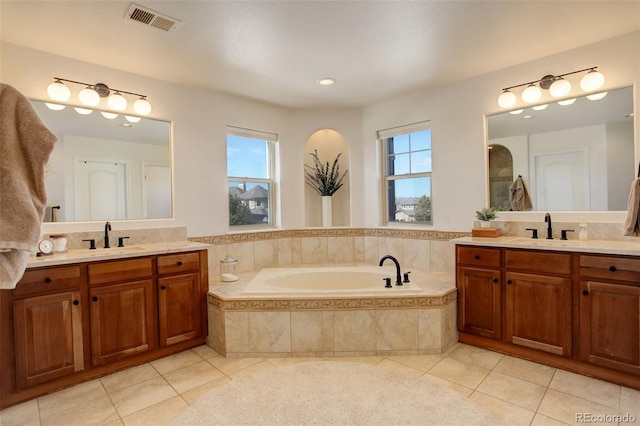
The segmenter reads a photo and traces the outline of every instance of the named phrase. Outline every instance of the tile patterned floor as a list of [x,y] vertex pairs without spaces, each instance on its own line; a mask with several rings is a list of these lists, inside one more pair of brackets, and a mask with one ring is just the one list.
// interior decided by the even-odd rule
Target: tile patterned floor
[[[604,419],[585,416],[626,415],[640,425],[640,391],[634,390],[550,367],[462,344],[458,344],[444,355],[370,357],[354,358],[326,358],[326,362],[347,360],[364,363],[423,377],[428,380],[450,387],[491,412],[506,425],[552,425],[581,424]],[[228,359],[221,356],[206,345],[88,382],[0,411],[0,426],[27,425],[84,426],[89,424],[110,426],[123,425],[164,425],[210,390],[235,379],[274,367],[317,359],[302,358]]]

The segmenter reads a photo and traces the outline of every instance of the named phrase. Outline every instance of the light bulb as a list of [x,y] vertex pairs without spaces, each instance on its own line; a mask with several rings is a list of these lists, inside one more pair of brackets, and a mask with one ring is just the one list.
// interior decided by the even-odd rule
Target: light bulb
[[608,92],[602,92],[594,94],[590,95],[586,95],[588,99],[593,101],[602,99],[606,96]]
[[573,104],[576,100],[577,99],[573,98],[571,99],[570,99],[559,101],[558,102],[559,105],[565,106]]
[[520,110],[515,110],[508,112],[511,114],[516,115],[521,113],[525,110],[522,109],[518,109]]
[[136,123],[140,121],[142,119],[139,117],[125,115],[125,119],[130,122],[132,123]]
[[121,111],[125,110],[127,107],[127,102],[125,98],[118,92],[116,92],[109,97],[108,102],[109,107],[114,110]]
[[562,97],[568,95],[571,90],[571,83],[563,78],[559,78],[549,87],[549,92],[552,97]]
[[516,98],[515,94],[507,90],[506,90],[499,96],[498,101],[498,105],[503,108],[508,108],[512,107],[515,103],[516,102]]
[[149,102],[143,97],[141,97],[141,98],[135,101],[133,107],[135,112],[141,115],[148,115],[151,111],[151,106]]
[[533,106],[532,109],[537,111],[546,109],[549,105],[550,104],[543,104],[541,105]]
[[82,104],[88,106],[97,106],[100,101],[100,97],[98,93],[91,87],[87,87],[79,92],[79,99]]
[[45,104],[49,109],[57,111],[62,110],[65,108],[65,105],[50,103],[45,103]]
[[90,109],[81,108],[77,107],[75,107],[76,112],[77,112],[82,115],[88,115],[92,113],[94,111]]
[[542,93],[541,89],[537,85],[531,84],[523,91],[521,96],[523,101],[527,103],[533,103],[538,101],[541,97]]
[[71,96],[71,92],[69,88],[60,81],[56,79],[56,81],[50,84],[47,89],[47,92],[50,98],[57,101],[65,102],[69,100]]
[[118,115],[119,114],[108,112],[102,111],[101,113],[105,118],[110,119],[115,119]]
[[601,88],[604,84],[605,78],[603,74],[593,69],[583,76],[580,82],[580,85],[583,90],[588,92],[597,90]]

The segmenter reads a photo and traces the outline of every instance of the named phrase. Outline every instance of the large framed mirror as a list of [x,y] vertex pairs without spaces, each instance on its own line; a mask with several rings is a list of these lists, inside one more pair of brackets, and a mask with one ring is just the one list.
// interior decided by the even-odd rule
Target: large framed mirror
[[[636,175],[633,112],[633,91],[631,87],[608,91],[603,98],[594,100],[585,95],[561,104],[555,102],[542,106],[529,107],[523,110],[487,116],[488,180],[490,206],[509,211],[525,210],[544,211],[626,211],[630,184]],[[531,201],[532,209],[512,199],[513,188],[524,185]]]
[[163,219],[173,217],[172,198],[172,172],[171,123],[154,119],[134,117],[97,110],[85,109],[80,113],[76,107],[69,106],[56,110],[50,109],[45,102],[31,101],[46,126],[59,137],[46,168],[46,186],[48,201],[44,222],[75,222],[117,220]]

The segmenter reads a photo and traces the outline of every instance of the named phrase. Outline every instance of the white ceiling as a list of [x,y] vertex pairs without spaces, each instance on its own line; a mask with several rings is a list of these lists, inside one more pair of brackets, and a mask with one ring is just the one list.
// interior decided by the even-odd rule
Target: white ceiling
[[[131,1],[0,1],[1,39],[7,42],[171,82],[220,91],[292,108],[361,107],[421,90],[436,87],[634,31],[640,29],[640,1],[393,1],[137,1],[141,5],[182,21],[174,31],[166,32],[124,18]],[[315,81],[327,75],[339,81],[332,87],[320,87]]]

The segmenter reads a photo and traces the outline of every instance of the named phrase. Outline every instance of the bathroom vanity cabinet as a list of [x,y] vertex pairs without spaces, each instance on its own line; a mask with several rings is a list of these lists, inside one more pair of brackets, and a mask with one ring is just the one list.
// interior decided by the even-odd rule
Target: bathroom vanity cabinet
[[640,375],[640,259],[603,256],[579,255],[580,297],[579,307],[580,313],[580,338],[582,359],[586,362],[634,374]]
[[86,380],[203,344],[207,335],[206,296],[208,289],[207,250],[198,250],[175,253],[137,256],[120,259],[95,261],[28,269],[14,290],[0,290],[0,407],[5,407]]
[[456,244],[459,341],[502,352],[640,389],[640,257],[551,250]]

